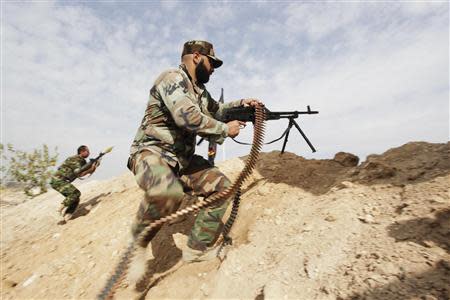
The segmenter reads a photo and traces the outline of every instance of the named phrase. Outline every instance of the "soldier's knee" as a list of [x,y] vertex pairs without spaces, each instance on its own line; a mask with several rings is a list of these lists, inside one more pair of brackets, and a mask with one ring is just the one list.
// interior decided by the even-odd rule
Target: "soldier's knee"
[[54,189],[58,191],[60,191],[63,186],[67,184],[68,183],[63,182],[59,180],[57,180],[53,178],[52,178],[50,182],[50,186]]
[[183,193],[177,193],[173,194],[168,193],[164,193],[150,197],[146,197],[150,207],[146,210],[146,214],[153,212],[151,215],[158,215],[159,217],[163,217],[175,212],[180,205],[184,195]]
[[184,193],[182,185],[178,183],[173,183],[173,184],[153,186],[146,190],[146,198],[152,202],[174,202],[181,201],[184,195]]
[[78,205],[80,202],[80,197],[79,196],[73,199],[73,204],[74,206],[78,206]]
[[223,179],[223,187],[226,188],[230,187],[231,186],[231,182],[224,174]]
[[222,174],[218,176],[218,177],[212,186],[211,192],[221,192],[231,186],[231,182],[230,181],[225,175]]

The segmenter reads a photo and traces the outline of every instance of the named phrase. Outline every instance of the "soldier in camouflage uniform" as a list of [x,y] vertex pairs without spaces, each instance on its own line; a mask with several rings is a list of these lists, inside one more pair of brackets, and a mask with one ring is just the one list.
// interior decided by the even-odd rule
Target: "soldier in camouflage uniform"
[[[225,123],[221,121],[225,109],[233,107],[255,105],[260,102],[254,99],[243,99],[223,104],[214,100],[206,89],[205,86],[214,70],[222,65],[222,61],[216,57],[211,43],[204,41],[189,41],[184,44],[182,55],[182,63],[179,67],[162,73],[156,80],[150,91],[149,99],[142,122],[138,129],[130,151],[129,168],[134,173],[137,183],[146,193],[140,205],[132,229],[132,234],[136,238],[146,225],[176,211],[189,192],[199,196],[208,197],[223,190],[229,186],[230,182],[222,172],[200,156],[194,155],[197,135],[211,139],[221,144],[226,137],[238,136],[240,127],[245,122],[235,121]],[[211,247],[219,236],[222,228],[222,219],[230,199],[226,200],[200,211],[196,218],[187,243],[187,251],[183,251],[183,259],[187,261],[197,261],[211,258]],[[140,246],[145,248],[158,231],[159,227],[151,232]]]
[[77,155],[71,156],[64,161],[53,175],[50,184],[52,188],[61,193],[65,198],[59,210],[65,221],[67,221],[71,218],[79,203],[81,194],[79,190],[75,186],[71,184],[75,179],[93,173],[98,165],[98,163],[95,163],[89,168],[80,172],[83,166],[87,165],[86,159],[90,153],[88,147],[84,145],[77,148]]

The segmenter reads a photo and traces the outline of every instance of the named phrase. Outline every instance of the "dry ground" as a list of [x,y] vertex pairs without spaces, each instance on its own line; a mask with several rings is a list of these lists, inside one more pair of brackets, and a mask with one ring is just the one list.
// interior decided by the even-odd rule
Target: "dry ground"
[[[279,152],[263,153],[254,174],[244,187],[238,218],[232,229],[233,244],[225,260],[183,265],[159,280],[153,280],[145,299],[439,299],[450,299],[450,173],[449,144],[410,143],[378,155],[373,155],[357,167],[339,160],[308,160],[290,153],[280,156]],[[79,185],[82,192],[82,202],[73,220],[64,225],[58,225],[57,209],[63,197],[54,191],[28,200],[15,192],[2,191],[1,284],[1,299],[93,299],[102,287],[128,242],[130,225],[142,195],[130,173],[105,181],[93,181]],[[180,261],[181,253],[174,245],[172,234],[179,232],[186,234],[192,222],[192,216],[184,222],[164,227],[153,241],[151,249],[155,258],[147,263],[155,279],[159,273],[169,272]],[[242,160],[234,159],[219,166],[232,179],[244,165]]]

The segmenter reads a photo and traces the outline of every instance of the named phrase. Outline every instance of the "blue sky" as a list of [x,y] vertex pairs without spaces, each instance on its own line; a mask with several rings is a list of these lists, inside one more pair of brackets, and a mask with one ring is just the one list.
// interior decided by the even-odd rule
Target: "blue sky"
[[[312,154],[298,132],[292,131],[287,150],[309,158],[332,158],[336,152],[345,151],[358,155],[362,160],[369,154],[382,152],[410,141],[447,142],[449,138],[449,2],[242,2],[157,1],[125,2],[75,2],[63,1],[17,2],[2,2],[2,37],[1,140],[22,149],[32,149],[44,143],[59,149],[61,159],[73,153],[79,144],[89,144],[93,155],[109,145],[115,145],[114,152],[104,160],[96,178],[105,178],[125,172],[128,149],[143,115],[149,91],[154,80],[162,71],[178,66],[183,42],[192,39],[206,39],[213,43],[218,57],[224,60],[224,66],[216,70],[207,86],[212,95],[218,98],[222,87],[225,91],[225,101],[249,97],[260,98],[270,110],[304,110],[308,104],[321,114],[302,117],[298,122],[319,152]],[[246,155],[250,148],[227,141],[218,156],[218,160]],[[277,138],[287,125],[287,121],[272,121],[267,126],[267,140]],[[249,125],[242,133],[239,140],[250,141],[252,132]],[[281,149],[280,142],[266,147],[262,151]],[[197,150],[202,155],[206,154],[204,145]]]

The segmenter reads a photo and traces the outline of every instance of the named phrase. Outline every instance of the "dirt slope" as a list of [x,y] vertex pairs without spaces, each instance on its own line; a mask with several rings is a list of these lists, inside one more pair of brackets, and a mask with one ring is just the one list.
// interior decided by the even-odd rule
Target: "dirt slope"
[[[232,230],[233,244],[225,260],[183,265],[160,280],[152,280],[152,286],[146,295],[146,299],[334,299],[450,299],[450,177],[449,144],[409,143],[379,155],[373,155],[358,166],[353,155],[341,153],[331,160],[308,160],[290,153],[280,156],[278,152],[263,153],[254,174],[245,187],[238,218]],[[2,193],[2,235],[1,239],[2,299],[94,299],[129,241],[129,228],[142,195],[130,173],[110,180],[80,184],[82,204],[75,218],[65,225],[58,225],[56,210],[62,197],[53,191],[25,202],[14,193]],[[156,258],[147,263],[154,276],[169,270],[180,261],[181,253],[174,245],[172,234],[179,232],[186,234],[194,218],[190,217],[184,222],[164,227],[154,240],[150,251]],[[219,166],[232,179],[244,165],[241,159],[233,159]]]

